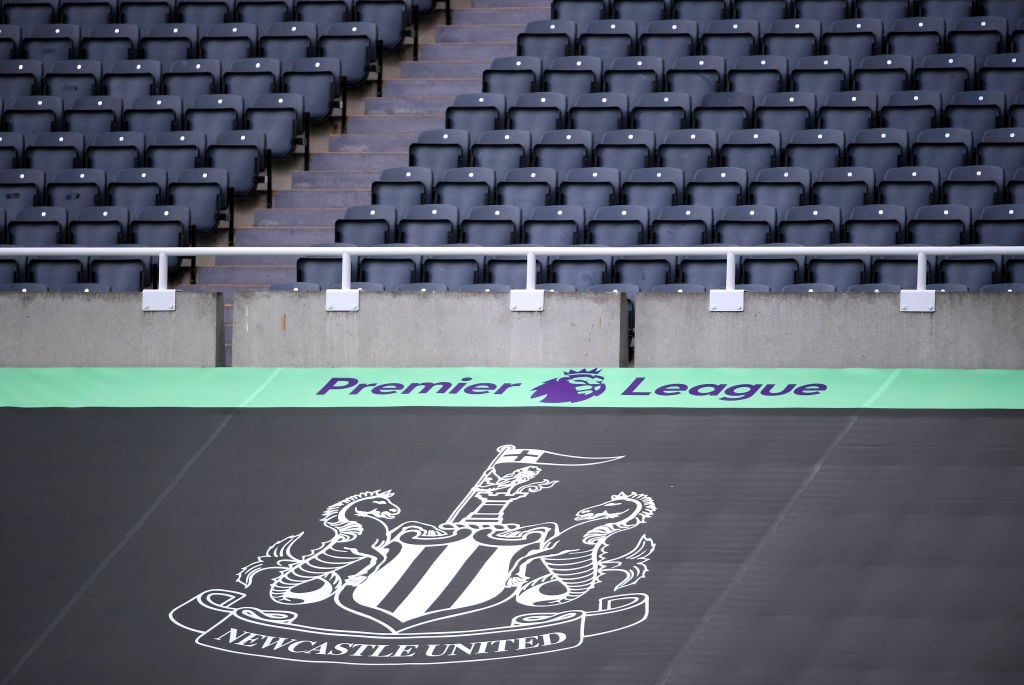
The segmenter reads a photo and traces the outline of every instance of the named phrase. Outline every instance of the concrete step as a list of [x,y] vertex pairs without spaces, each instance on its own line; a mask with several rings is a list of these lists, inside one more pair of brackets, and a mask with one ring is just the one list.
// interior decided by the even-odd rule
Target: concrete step
[[[343,213],[336,208],[327,209],[317,208],[298,209],[288,208],[277,208],[275,209],[258,209],[254,215],[254,226],[260,228],[301,227],[302,230],[326,227],[333,229],[336,220]],[[243,244],[239,242],[239,236],[248,232],[248,228],[243,231],[236,232],[236,243]],[[273,242],[249,243],[250,244],[282,244]],[[369,200],[352,204],[369,204]],[[323,240],[318,240],[315,242],[326,242],[330,238]],[[285,244],[302,244],[299,242],[290,242]]]
[[[341,134],[331,136],[328,140],[328,150],[335,152],[393,152],[407,149],[408,145],[416,141],[418,132],[403,133],[373,134],[366,133],[357,135]],[[313,159],[317,158],[315,153]]]
[[368,188],[363,190],[300,190],[282,191],[276,195],[274,203],[276,208],[284,209],[315,208],[342,208],[359,204],[368,204],[370,200],[370,190]]
[[[514,6],[517,8],[547,8],[550,15],[551,0],[515,0]],[[472,5],[473,8],[499,8],[510,9],[509,4],[509,0],[473,0]]]
[[421,46],[420,53],[421,60],[472,60],[486,61],[490,63],[494,58],[504,56],[514,56],[516,52],[515,41],[510,42],[494,43],[460,44],[444,43],[430,44]]
[[437,115],[385,115],[352,117],[348,123],[348,133],[352,134],[365,133],[375,133],[379,134],[395,132],[402,133],[418,133],[424,129],[443,128],[444,124],[444,117],[442,113]]
[[550,18],[550,9],[549,5],[533,7],[503,7],[460,9],[454,9],[452,25],[508,25],[519,24],[523,26],[531,21]]
[[[422,94],[411,93],[404,95],[386,95],[380,98],[374,98],[365,102],[365,114],[370,115],[407,115],[428,114],[443,115],[447,106],[454,100],[455,94],[444,93],[437,96],[427,96]],[[465,82],[479,88],[481,79],[465,79]],[[422,88],[415,88],[412,90],[425,90]]]
[[342,216],[344,211],[334,211],[330,227],[293,226],[289,227],[250,227],[236,235],[235,244],[239,246],[294,246],[324,244],[334,242],[334,231],[333,226],[334,220]]
[[441,26],[437,27],[436,43],[461,44],[469,44],[508,43],[515,44],[519,34],[523,29],[526,22],[521,23],[503,23],[503,25],[463,25]]
[[379,178],[379,171],[312,171],[294,172],[292,179],[292,189],[300,190],[333,188],[356,189],[369,189],[373,181]]
[[404,62],[401,67],[401,78],[408,79],[435,78],[445,77],[456,78],[472,78],[479,79],[486,68],[490,66],[490,61],[422,61]]
[[284,267],[294,268],[297,258],[284,256],[258,256],[246,255],[244,256],[223,256],[215,258],[215,266],[229,266],[233,267],[242,266],[261,266]]
[[[453,96],[467,92],[479,91],[482,79],[477,78],[459,78],[405,79],[393,80],[385,82],[383,92],[384,96],[401,97],[407,97],[420,96],[434,98],[445,96]],[[367,101],[367,105],[374,101]]]
[[342,148],[336,150],[332,147],[329,152],[318,153],[310,158],[310,170],[321,170],[378,171],[385,168],[407,164],[403,161],[397,161],[407,156],[407,145],[404,150],[396,149],[391,151],[369,152],[352,151]]
[[225,306],[225,311],[233,306],[233,299],[235,291],[240,290],[253,290],[258,288],[254,286],[247,287],[231,286],[222,286],[203,284],[190,284],[186,283],[176,287],[176,289],[181,291],[205,293],[214,292],[218,292],[222,293]]
[[244,284],[255,285],[291,281],[295,280],[295,272],[294,267],[274,266],[213,266],[202,269],[199,274],[199,283],[208,285],[219,284]]

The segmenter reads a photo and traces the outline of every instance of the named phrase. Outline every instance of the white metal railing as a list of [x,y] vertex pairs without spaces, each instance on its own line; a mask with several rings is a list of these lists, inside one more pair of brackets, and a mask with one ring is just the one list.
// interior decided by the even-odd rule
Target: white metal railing
[[26,247],[0,246],[0,257],[158,257],[158,287],[143,292],[143,308],[150,310],[174,310],[174,291],[168,288],[168,257],[268,256],[295,257],[343,257],[341,289],[327,291],[327,309],[333,311],[353,311],[358,309],[358,291],[352,291],[352,258],[372,256],[473,257],[521,257],[526,259],[526,289],[512,291],[511,308],[516,311],[538,311],[543,308],[543,289],[538,289],[536,281],[536,261],[538,257],[574,256],[579,257],[637,257],[648,258],[697,257],[725,257],[726,280],[724,290],[712,290],[710,308],[714,311],[741,311],[743,307],[743,290],[736,288],[737,257],[837,257],[900,256],[917,259],[917,280],[915,289],[901,291],[901,311],[934,311],[934,293],[926,288],[928,258],[936,256],[1024,256],[1024,246],[996,246],[990,245],[944,246],[902,245],[890,246],[696,246],[686,247],[647,245],[627,247],[577,246],[406,246],[397,245],[366,247],[344,246],[264,247],[155,247],[133,246],[89,247]]

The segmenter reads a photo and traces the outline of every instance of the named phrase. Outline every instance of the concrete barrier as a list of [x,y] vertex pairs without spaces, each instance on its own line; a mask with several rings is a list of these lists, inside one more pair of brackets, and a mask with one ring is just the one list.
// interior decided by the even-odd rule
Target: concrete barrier
[[863,367],[888,368],[1024,368],[1024,298],[1018,293],[937,293],[934,313],[908,313],[899,311],[899,293],[746,293],[744,312],[709,312],[707,294],[650,293],[639,295],[636,306],[635,367],[811,367],[834,368]]
[[582,366],[613,367],[624,365],[628,360],[626,296],[609,293],[546,293],[543,312],[510,312],[508,293],[362,292],[359,312],[326,312],[324,292],[238,291],[234,300],[232,361],[234,366],[295,367],[412,367],[495,366],[552,367]]
[[177,292],[175,312],[143,312],[140,293],[20,293],[0,293],[0,367],[115,366],[210,367],[224,365],[223,296],[218,293]]

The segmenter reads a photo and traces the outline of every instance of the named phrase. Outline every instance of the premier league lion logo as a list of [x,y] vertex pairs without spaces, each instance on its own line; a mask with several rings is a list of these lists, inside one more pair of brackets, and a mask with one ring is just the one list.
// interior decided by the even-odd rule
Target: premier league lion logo
[[[532,494],[555,487],[559,481],[540,477],[546,467],[593,466],[615,461],[623,457],[581,457],[504,445],[444,523],[395,522],[402,511],[392,490],[364,491],[344,498],[326,508],[320,520],[330,533],[308,548],[300,532],[281,538],[238,572],[236,580],[244,590],[208,590],[171,611],[170,619],[181,627],[200,633],[197,644],[222,650],[281,659],[358,664],[426,664],[514,657],[573,648],[590,636],[622,630],[647,618],[648,596],[619,592],[644,580],[656,544],[648,535],[632,533],[657,511],[651,496],[625,489],[575,512],[567,526],[554,522],[519,524],[508,520],[509,508]],[[377,624],[378,632],[336,630],[301,624],[299,608],[327,605]],[[511,624],[444,631],[444,620],[480,613],[483,621],[487,611],[500,605],[523,607]],[[620,535],[628,541],[614,548],[628,552],[612,553],[608,540]]]
[[583,401],[602,394],[606,388],[604,378],[600,374],[600,368],[565,371],[562,376],[551,379],[534,388],[531,399],[539,399],[544,403],[574,403]]

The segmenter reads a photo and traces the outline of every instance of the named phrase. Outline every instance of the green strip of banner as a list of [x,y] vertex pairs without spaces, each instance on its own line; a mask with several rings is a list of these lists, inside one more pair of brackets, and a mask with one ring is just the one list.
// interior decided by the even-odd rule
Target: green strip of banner
[[52,407],[394,407],[410,406],[465,407],[720,408],[1024,409],[1024,370],[848,369],[617,369],[451,368],[289,369],[231,368],[197,369],[143,368],[0,368],[0,406],[31,408]]

